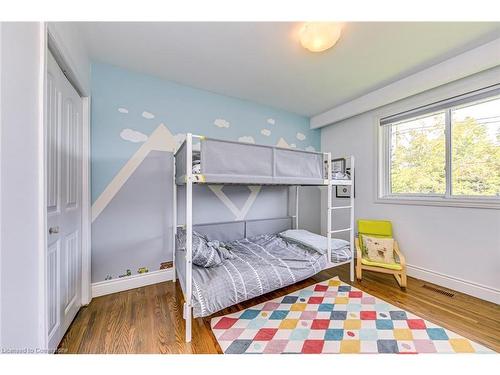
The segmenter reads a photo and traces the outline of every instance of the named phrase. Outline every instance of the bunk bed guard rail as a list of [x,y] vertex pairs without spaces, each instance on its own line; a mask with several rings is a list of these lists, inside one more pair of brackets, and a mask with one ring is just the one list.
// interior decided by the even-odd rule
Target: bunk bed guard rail
[[186,150],[187,142],[183,143],[176,154],[176,177],[178,183],[185,183],[186,176],[185,171],[198,160],[200,165],[194,174],[194,183],[220,183],[293,184],[316,185],[326,184],[325,157],[323,153],[291,149],[287,149],[274,146],[261,145],[215,139],[192,135],[190,139],[199,139],[201,142],[193,142],[192,147],[191,162],[188,163]]

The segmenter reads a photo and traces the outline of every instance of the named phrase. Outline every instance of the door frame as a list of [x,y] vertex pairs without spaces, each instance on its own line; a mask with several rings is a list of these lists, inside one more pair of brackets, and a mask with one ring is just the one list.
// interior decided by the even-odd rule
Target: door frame
[[90,105],[91,101],[89,94],[82,85],[83,77],[80,77],[61,36],[53,29],[49,28],[48,22],[41,22],[40,75],[41,79],[40,86],[40,97],[44,99],[40,101],[40,119],[43,124],[43,133],[39,168],[44,182],[40,191],[41,195],[40,200],[43,204],[43,217],[40,228],[42,241],[40,255],[40,277],[39,290],[41,303],[40,304],[40,331],[42,336],[40,341],[45,348],[48,343],[47,312],[47,272],[46,267],[47,245],[47,232],[46,191],[47,185],[45,163],[46,148],[45,143],[45,130],[47,126],[47,113],[46,106],[47,100],[46,89],[48,68],[47,63],[47,58],[50,51],[68,79],[82,99],[82,166],[82,208],[81,249],[82,259],[81,282],[82,286],[81,295],[81,305],[88,305],[92,299],[91,290],[91,212],[90,159],[90,122],[91,118]]

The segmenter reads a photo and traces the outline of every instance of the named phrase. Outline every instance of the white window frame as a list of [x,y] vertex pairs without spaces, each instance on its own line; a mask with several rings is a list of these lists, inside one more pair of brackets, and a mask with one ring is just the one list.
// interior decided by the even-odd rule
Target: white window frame
[[[407,204],[442,206],[486,208],[500,209],[500,197],[492,196],[480,196],[452,195],[452,174],[451,163],[452,159],[451,134],[452,129],[451,114],[452,110],[473,104],[483,102],[486,98],[498,96],[498,84],[492,87],[450,99],[445,100],[392,116],[385,116],[376,118],[376,124],[378,131],[378,185],[376,203],[384,203]],[[417,118],[445,112],[445,153],[446,185],[445,194],[392,193],[391,188],[391,125],[381,125],[382,121],[391,124],[399,121],[389,121],[391,117],[395,118],[407,114],[407,119],[413,118],[411,112],[419,112],[413,117]],[[478,92],[484,96],[480,99],[475,98]],[[446,102],[451,102],[447,107]],[[467,97],[471,98],[467,102]]]

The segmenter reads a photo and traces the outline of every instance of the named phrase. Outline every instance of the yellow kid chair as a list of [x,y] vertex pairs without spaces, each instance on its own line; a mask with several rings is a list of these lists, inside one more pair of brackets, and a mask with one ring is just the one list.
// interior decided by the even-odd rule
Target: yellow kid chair
[[367,257],[365,247],[363,243],[363,235],[384,238],[393,238],[392,225],[390,221],[372,220],[358,220],[358,236],[355,240],[356,250],[357,254],[356,273],[358,281],[362,279],[362,271],[364,270],[392,274],[395,278],[401,288],[406,288],[407,283],[406,268],[406,263],[404,255],[402,254],[396,241],[394,239],[394,263],[382,263],[370,261]]

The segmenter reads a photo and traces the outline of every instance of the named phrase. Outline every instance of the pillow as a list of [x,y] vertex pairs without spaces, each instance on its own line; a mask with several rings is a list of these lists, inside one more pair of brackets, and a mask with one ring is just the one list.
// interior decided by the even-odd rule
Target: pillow
[[[193,231],[192,246],[192,263],[201,267],[208,268],[220,265],[224,259],[231,259],[235,257],[230,251],[230,246],[227,245],[218,241],[210,241],[204,236]],[[186,243],[186,233],[185,229],[179,229],[177,236],[177,248],[180,250],[185,251]]]
[[[306,230],[294,229],[296,230],[287,230],[280,233],[281,237],[287,240],[301,244],[311,248],[317,251],[322,254],[326,254],[327,250],[327,238],[323,236],[312,233]],[[337,250],[345,247],[350,245],[348,241],[332,238],[331,243],[332,250]]]
[[393,252],[394,246],[394,238],[386,238],[374,237],[363,235],[363,243],[366,251],[366,255],[369,260],[375,262],[391,264],[395,263],[394,258]]

